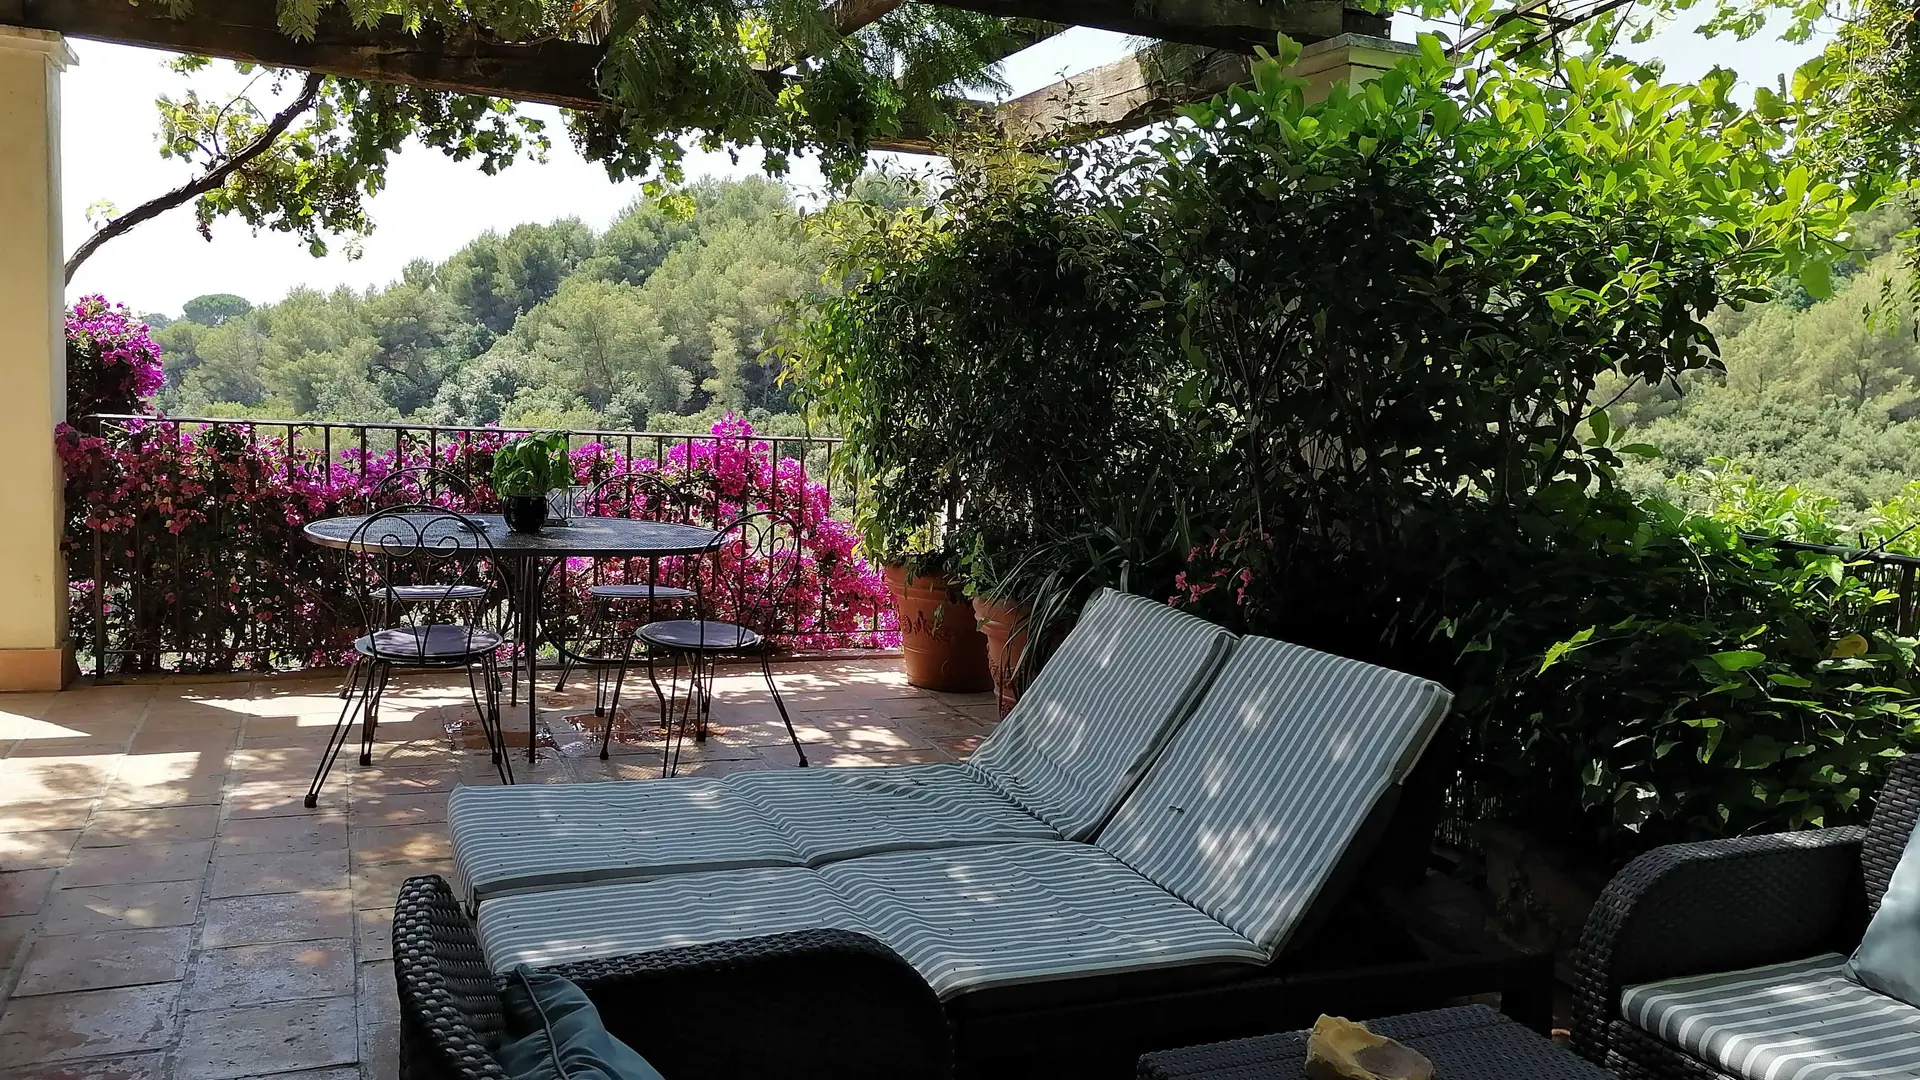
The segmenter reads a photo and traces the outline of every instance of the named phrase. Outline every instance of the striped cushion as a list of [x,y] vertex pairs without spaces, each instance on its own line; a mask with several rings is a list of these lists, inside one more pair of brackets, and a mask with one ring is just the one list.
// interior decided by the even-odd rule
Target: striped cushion
[[1800,961],[1629,987],[1622,996],[1622,1015],[1628,1022],[1728,1074],[1754,1080],[1836,1080],[1859,1077],[1910,1080],[1920,1076],[1920,1009],[1864,988],[1845,977],[1846,957],[1827,954]]
[[752,805],[808,866],[869,854],[1020,839],[1054,839],[1059,834],[959,765],[938,763],[867,768],[840,768],[741,772],[724,779],[730,791]]
[[1263,950],[1169,895],[1095,848],[1061,841],[989,845],[939,852],[904,852],[845,861],[820,870],[769,868],[684,875],[645,882],[599,885],[502,898],[479,909],[480,938],[490,968],[502,972],[521,962],[537,966],[813,928],[863,931],[888,945],[910,962],[943,999],[990,987],[1217,962],[1261,963]]
[[1434,682],[1270,639],[1244,637],[1192,718],[1097,839],[1101,848],[1275,955],[1312,904],[1381,797],[1407,774],[1445,713],[1451,695]]
[[1225,630],[1151,600],[1102,589],[1003,723],[973,754],[968,765],[1068,839],[1087,840],[1111,814],[1204,689],[1233,637]]
[[478,917],[479,938],[489,967],[498,973],[523,963],[538,967],[576,960],[610,957],[811,928],[859,929],[860,922],[815,870],[777,867],[679,875],[642,882],[597,885],[500,898],[481,906]]
[[706,777],[679,777],[637,782],[515,787],[462,786],[449,797],[448,819],[454,857],[455,885],[472,904],[509,894],[597,880],[642,878],[700,870],[799,864],[801,860],[791,843],[767,824],[762,814],[722,781]]
[[891,947],[911,964],[943,1000],[986,988],[1221,962],[1262,963],[1264,953],[1252,943],[1175,898],[1098,849],[1075,843],[1037,842],[893,854],[836,863],[819,871],[862,919],[862,930]]

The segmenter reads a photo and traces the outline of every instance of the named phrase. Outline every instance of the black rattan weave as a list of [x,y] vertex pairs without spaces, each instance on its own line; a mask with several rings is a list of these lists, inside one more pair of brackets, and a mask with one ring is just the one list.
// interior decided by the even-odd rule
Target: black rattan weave
[[[1369,1029],[1406,1043],[1430,1058],[1439,1077],[1479,1080],[1612,1080],[1605,1072],[1487,1007],[1474,1005],[1396,1016],[1368,1022]],[[1138,1068],[1139,1080],[1305,1080],[1304,1063],[1308,1031],[1299,1031],[1143,1055]]]
[[[671,1080],[945,1080],[952,1072],[952,1047],[940,1005],[925,981],[892,951],[867,936],[836,930],[814,930],[553,966],[547,969],[577,983],[595,1004],[609,1032],[634,1048]],[[394,966],[402,1015],[400,1075],[406,1080],[505,1080],[494,1055],[503,1032],[498,980],[487,971],[474,928],[443,878],[428,876],[408,879],[401,889],[394,916]]]
[[1893,761],[1869,825],[1740,838],[1662,847],[1635,859],[1612,880],[1594,907],[1576,952],[1572,1042],[1581,1054],[1628,1077],[1722,1080],[1724,1074],[1622,1022],[1617,1007],[1626,986],[1783,962],[1827,952],[1852,952],[1920,815],[1920,756]]

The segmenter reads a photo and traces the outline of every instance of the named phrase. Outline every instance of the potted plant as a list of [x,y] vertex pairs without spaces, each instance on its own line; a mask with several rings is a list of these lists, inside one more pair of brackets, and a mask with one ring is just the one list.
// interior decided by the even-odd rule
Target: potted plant
[[568,437],[564,432],[551,431],[528,434],[510,440],[493,452],[492,483],[499,498],[508,528],[513,532],[537,533],[547,520],[548,512],[547,492],[566,488],[573,479]]

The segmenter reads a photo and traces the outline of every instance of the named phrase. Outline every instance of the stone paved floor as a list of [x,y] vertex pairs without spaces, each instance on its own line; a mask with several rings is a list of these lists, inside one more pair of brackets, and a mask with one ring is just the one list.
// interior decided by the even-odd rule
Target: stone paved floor
[[[456,784],[497,782],[471,723],[464,682],[414,676],[397,679],[384,708],[372,767],[344,754],[314,811],[301,802],[338,707],[337,680],[302,679],[87,687],[56,695],[0,695],[0,1080],[204,1080],[293,1075],[321,1080],[395,1077],[397,1017],[389,959],[390,904],[399,882],[411,874],[447,871],[446,794]],[[905,685],[896,659],[799,663],[776,670],[810,760],[838,766],[963,759],[997,720],[989,695],[933,695]],[[527,767],[525,708],[516,712],[519,782],[641,781],[659,775],[660,742],[644,712],[621,726],[607,762],[580,726],[591,718],[591,689],[580,677],[565,694],[542,695],[541,764]],[[794,765],[794,753],[756,671],[719,679],[710,740],[686,750],[680,772],[711,773]]]

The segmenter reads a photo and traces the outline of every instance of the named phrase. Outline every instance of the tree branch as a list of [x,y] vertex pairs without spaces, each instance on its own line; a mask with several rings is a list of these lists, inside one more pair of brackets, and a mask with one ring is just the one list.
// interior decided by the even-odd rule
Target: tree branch
[[299,116],[311,110],[316,104],[324,75],[309,72],[298,96],[277,114],[255,138],[201,177],[138,206],[104,225],[79,246],[65,264],[65,281],[70,283],[77,269],[103,244],[162,214],[223,186],[227,179],[266,152]]

